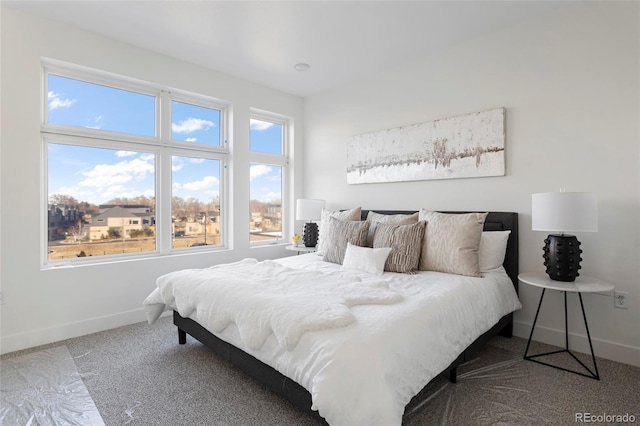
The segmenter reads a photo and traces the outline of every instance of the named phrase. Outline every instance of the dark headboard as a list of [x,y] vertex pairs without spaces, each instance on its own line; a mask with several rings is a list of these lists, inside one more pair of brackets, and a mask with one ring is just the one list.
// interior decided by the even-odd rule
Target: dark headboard
[[[518,213],[512,212],[489,212],[485,221],[484,228],[485,231],[499,231],[510,230],[511,232],[509,236],[505,258],[503,265],[513,284],[517,293],[518,289],[519,258],[518,247]],[[380,214],[411,214],[417,211],[393,210],[371,210]],[[361,219],[365,220],[370,210],[362,210]],[[444,211],[441,213],[452,213],[456,214],[469,213],[464,211]]]

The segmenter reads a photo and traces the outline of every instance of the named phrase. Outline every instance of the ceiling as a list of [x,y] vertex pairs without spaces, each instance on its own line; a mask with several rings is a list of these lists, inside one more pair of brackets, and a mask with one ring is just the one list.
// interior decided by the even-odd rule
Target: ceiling
[[[454,45],[510,26],[558,8],[563,2],[545,1],[243,1],[2,1],[3,5],[65,23],[118,40],[299,96],[313,95],[368,74],[381,72]],[[312,66],[307,72],[295,71],[294,65],[301,62]]]

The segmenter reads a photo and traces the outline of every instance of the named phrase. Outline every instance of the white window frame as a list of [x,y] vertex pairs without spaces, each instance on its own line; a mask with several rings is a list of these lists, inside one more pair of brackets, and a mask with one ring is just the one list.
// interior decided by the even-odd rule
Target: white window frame
[[[123,260],[228,249],[230,244],[228,240],[230,209],[227,202],[229,192],[228,165],[231,161],[228,139],[229,103],[215,98],[184,91],[55,60],[42,58],[41,157],[41,268],[48,268],[69,264],[76,265],[117,262]],[[47,155],[49,143],[65,144],[98,148],[135,150],[155,154],[155,190],[156,250],[147,252],[66,259],[62,261],[48,259],[48,160]],[[112,131],[79,127],[48,122],[48,78],[50,74],[148,95],[155,97],[155,136],[134,135]],[[220,207],[221,219],[220,244],[183,249],[172,249],[171,238],[171,217],[172,175],[171,160],[174,155],[220,160]],[[171,139],[171,101],[175,101],[220,110],[220,146],[180,141]]]
[[[271,240],[259,241],[250,241],[250,247],[258,247],[268,245],[282,244],[288,241],[288,234],[290,218],[290,188],[291,182],[289,170],[290,161],[289,156],[292,141],[290,135],[292,134],[293,118],[267,111],[254,108],[250,109],[250,119],[254,119],[278,124],[282,126],[282,154],[272,154],[261,152],[251,151],[249,142],[249,164],[261,164],[277,166],[281,167],[282,191],[281,201],[282,217],[282,234],[281,238]],[[247,234],[249,230],[247,226]]]

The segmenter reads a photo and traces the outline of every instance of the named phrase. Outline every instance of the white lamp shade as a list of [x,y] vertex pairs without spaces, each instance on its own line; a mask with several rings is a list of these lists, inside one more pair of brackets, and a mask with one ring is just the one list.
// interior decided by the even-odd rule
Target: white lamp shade
[[326,204],[326,200],[314,199],[298,199],[296,207],[296,220],[315,221],[319,221],[321,218],[321,213]]
[[597,198],[596,194],[583,192],[556,192],[554,193],[544,193],[532,194],[532,230],[537,231],[545,231],[562,232],[566,231],[577,232],[596,232],[598,229],[598,219]]

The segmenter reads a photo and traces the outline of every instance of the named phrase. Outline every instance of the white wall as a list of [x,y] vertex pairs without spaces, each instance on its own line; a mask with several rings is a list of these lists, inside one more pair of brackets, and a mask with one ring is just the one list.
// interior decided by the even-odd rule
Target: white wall
[[[247,257],[265,258],[291,254],[281,247],[250,248],[247,233],[249,220],[248,203],[249,191],[248,166],[249,109],[253,107],[294,117],[294,153],[302,152],[302,99],[89,33],[61,24],[31,16],[3,6],[1,10],[1,164],[0,173],[2,214],[1,218],[0,283],[6,303],[0,306],[1,352],[6,352],[144,320],[142,302],[155,286],[155,278],[163,273],[182,268],[208,266]],[[234,190],[232,194],[233,214],[233,250],[208,254],[176,256],[65,269],[41,271],[39,266],[40,222],[40,153],[41,57],[47,57],[223,99],[232,104],[231,137],[234,153],[232,176]],[[300,185],[293,184],[294,198],[301,195]],[[293,169],[302,167],[294,162]]]
[[[517,211],[520,215],[520,271],[543,271],[541,250],[545,233],[531,231],[530,202],[531,193],[557,191],[561,186],[570,191],[589,191],[599,194],[599,233],[578,235],[584,248],[583,275],[598,277],[629,293],[629,310],[614,309],[612,295],[584,295],[585,307],[597,355],[640,366],[640,273],[639,6],[636,2],[571,3],[550,15],[457,46],[380,74],[374,70],[354,83],[305,99],[305,196],[327,199],[329,208],[348,208],[360,205],[366,208]],[[357,185],[347,185],[345,138],[357,134],[505,106],[506,110],[506,177]],[[534,339],[562,345],[563,341],[562,295],[554,291],[545,300]],[[541,290],[521,284],[520,295],[524,308],[516,314],[515,334],[528,338]],[[570,296],[570,345],[589,351],[578,303]]]

